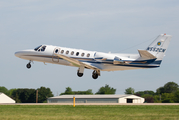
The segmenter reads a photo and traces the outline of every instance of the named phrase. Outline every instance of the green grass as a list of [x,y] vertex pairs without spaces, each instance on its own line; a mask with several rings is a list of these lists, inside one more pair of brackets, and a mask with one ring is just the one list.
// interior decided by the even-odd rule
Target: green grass
[[179,106],[142,106],[126,106],[118,105],[94,106],[84,106],[82,105],[74,107],[69,105],[17,105],[0,105],[0,120],[45,120],[60,119],[71,120],[83,120],[81,119],[90,120],[92,119],[97,120],[125,120],[129,120],[133,119],[138,120],[153,120],[157,119],[166,120],[179,120]]

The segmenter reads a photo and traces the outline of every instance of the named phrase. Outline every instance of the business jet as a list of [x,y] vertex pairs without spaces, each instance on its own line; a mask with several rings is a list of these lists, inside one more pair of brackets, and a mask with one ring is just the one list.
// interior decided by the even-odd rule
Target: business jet
[[138,54],[132,54],[112,53],[108,53],[92,51],[62,47],[55,46],[49,45],[41,45],[35,48],[36,49],[24,50],[16,52],[15,51],[15,56],[26,60],[29,60],[29,62],[26,66],[28,69],[31,68],[31,62],[36,61],[45,63],[49,63],[63,65],[69,66],[78,67],[77,74],[79,77],[83,77],[84,69],[91,69],[93,70],[92,75],[92,79],[96,79],[101,75],[100,71],[110,71],[127,70],[136,69],[155,68],[160,67],[160,65],[168,47],[170,41],[172,37],[171,35],[161,34],[148,46],[146,50],[138,50]]

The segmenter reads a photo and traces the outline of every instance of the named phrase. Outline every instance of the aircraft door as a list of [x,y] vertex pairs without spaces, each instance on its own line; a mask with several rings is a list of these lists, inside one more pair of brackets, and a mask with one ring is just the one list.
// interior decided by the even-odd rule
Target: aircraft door
[[59,62],[59,57],[54,54],[59,54],[60,50],[60,48],[55,48],[53,52],[52,59],[53,62]]

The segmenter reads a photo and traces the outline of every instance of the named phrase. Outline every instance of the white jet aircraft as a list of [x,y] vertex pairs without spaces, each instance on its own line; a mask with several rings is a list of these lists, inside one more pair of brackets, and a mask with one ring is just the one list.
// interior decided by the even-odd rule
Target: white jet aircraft
[[138,50],[139,54],[132,54],[110,53],[106,53],[93,51],[89,51],[80,49],[75,49],[71,48],[61,47],[49,45],[41,45],[37,47],[34,49],[19,51],[15,53],[15,56],[24,59],[31,61],[26,65],[27,68],[31,68],[31,62],[33,61],[37,61],[41,62],[48,63],[63,65],[69,66],[78,67],[77,75],[82,78],[84,71],[84,69],[90,69],[94,70],[92,74],[93,79],[97,79],[100,75],[100,71],[108,71],[127,70],[136,69],[153,68],[160,67],[160,65],[167,49],[172,36],[171,35],[161,34],[148,46],[146,50]]

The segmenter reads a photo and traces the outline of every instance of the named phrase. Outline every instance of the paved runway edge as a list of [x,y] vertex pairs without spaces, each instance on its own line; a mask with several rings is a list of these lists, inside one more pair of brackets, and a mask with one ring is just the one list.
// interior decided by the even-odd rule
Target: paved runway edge
[[[179,103],[75,103],[75,105],[179,105]],[[0,105],[73,105],[73,103],[0,103]]]

